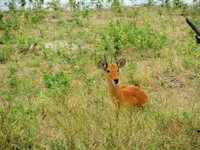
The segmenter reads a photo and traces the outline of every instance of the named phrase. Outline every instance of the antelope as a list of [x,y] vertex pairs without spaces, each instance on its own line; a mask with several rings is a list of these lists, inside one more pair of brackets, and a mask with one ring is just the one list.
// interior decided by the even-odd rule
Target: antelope
[[108,63],[106,59],[106,57],[104,54],[104,60],[101,60],[99,63],[100,68],[101,68],[105,71],[106,75],[107,82],[110,95],[111,99],[114,103],[118,105],[129,106],[141,106],[147,102],[148,100],[147,96],[139,87],[131,85],[125,84],[120,84],[119,81],[119,69],[125,66],[126,62],[126,59],[124,58],[117,60],[115,56],[115,63]]

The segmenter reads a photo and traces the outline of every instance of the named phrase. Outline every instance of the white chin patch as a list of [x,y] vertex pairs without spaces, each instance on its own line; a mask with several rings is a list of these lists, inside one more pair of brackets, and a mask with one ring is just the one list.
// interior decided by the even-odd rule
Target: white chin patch
[[118,83],[112,82],[113,85],[116,86],[120,83]]

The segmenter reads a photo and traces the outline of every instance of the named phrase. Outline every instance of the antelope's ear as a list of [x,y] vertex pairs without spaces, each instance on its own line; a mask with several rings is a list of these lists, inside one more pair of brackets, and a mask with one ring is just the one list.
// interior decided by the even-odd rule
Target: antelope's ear
[[107,69],[108,63],[106,61],[100,60],[99,63],[99,67],[105,70]]
[[124,67],[126,63],[126,59],[125,58],[121,58],[123,59],[117,60],[116,65],[117,63],[118,68],[120,68]]

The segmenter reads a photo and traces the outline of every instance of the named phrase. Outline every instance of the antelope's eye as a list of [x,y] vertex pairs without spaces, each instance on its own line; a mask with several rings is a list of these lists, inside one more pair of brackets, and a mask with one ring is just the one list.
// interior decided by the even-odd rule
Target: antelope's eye
[[119,72],[119,69],[116,71]]
[[110,70],[107,70],[107,73],[110,73]]

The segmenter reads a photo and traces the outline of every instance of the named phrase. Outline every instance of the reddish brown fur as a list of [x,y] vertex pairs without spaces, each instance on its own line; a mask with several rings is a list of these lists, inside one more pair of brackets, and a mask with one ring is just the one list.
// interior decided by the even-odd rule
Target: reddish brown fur
[[[147,102],[148,100],[147,96],[139,87],[131,85],[118,84],[114,85],[114,79],[119,79],[119,76],[118,69],[124,66],[125,64],[125,62],[118,63],[114,64],[107,64],[105,68],[105,64],[102,65],[102,69],[103,67],[105,71],[106,71],[111,71],[108,73],[106,72],[106,76],[108,85],[109,91],[111,98],[113,101],[124,105],[141,106]],[[103,60],[102,62],[99,63],[103,63]]]

